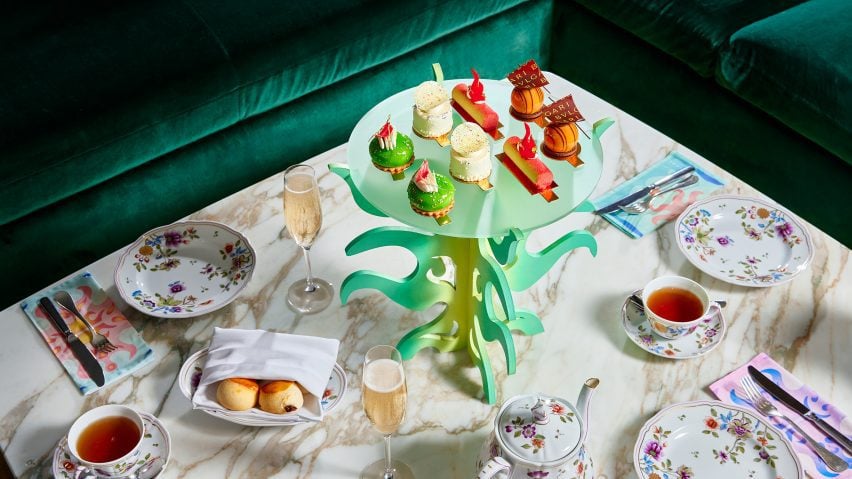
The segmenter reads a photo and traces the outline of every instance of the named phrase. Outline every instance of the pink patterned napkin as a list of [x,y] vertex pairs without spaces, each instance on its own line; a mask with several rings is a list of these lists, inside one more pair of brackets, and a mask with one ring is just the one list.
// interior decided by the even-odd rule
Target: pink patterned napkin
[[[711,391],[722,401],[731,404],[751,407],[740,387],[740,379],[748,376],[747,366],[753,366],[771,379],[798,400],[808,407],[821,418],[842,433],[848,436],[852,435],[852,420],[844,413],[779,365],[764,353],[760,353],[748,363],[736,369],[710,386]],[[773,419],[771,423],[781,430],[792,444],[807,474],[813,478],[852,479],[852,468],[839,474],[828,469],[825,465],[786,422]],[[852,467],[852,457],[807,420],[771,397],[766,393],[766,397],[772,401],[783,413],[829,450],[841,457]]]
[[[105,335],[117,349],[110,353],[101,353],[96,356],[104,372],[106,386],[151,362],[154,358],[153,351],[115,305],[111,299],[88,272],[73,277],[62,283],[34,294],[21,303],[22,308],[82,393],[86,395],[98,389],[97,385],[89,377],[68,346],[63,335],[59,332],[38,304],[39,299],[44,296],[52,298],[56,291],[65,290],[71,295],[78,309],[98,331]],[[57,309],[65,320],[69,327],[91,351],[90,341],[91,336],[83,324],[72,315],[57,305]]]

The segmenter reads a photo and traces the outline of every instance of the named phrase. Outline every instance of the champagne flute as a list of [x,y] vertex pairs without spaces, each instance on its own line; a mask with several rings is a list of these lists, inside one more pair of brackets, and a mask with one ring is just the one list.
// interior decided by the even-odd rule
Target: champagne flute
[[298,164],[284,170],[284,192],[283,197],[286,228],[297,244],[302,248],[307,268],[307,278],[295,282],[289,287],[287,299],[291,307],[303,313],[315,313],[323,310],[330,304],[333,294],[333,287],[326,281],[312,276],[309,251],[322,227],[322,213],[318,186],[316,182],[314,169],[310,165]]
[[404,419],[407,397],[407,390],[400,352],[391,346],[381,345],[370,348],[365,357],[362,379],[362,401],[365,413],[375,428],[384,435],[385,449],[385,459],[374,462],[363,470],[360,477],[364,479],[413,479],[414,475],[409,467],[405,463],[391,459],[390,439]]

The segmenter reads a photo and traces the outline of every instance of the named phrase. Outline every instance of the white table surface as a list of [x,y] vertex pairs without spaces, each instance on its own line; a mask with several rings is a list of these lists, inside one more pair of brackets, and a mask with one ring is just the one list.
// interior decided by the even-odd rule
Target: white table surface
[[[661,408],[672,403],[712,397],[706,386],[762,350],[846,411],[852,411],[852,277],[849,249],[810,226],[817,252],[810,268],[787,284],[762,290],[736,287],[703,274],[687,262],[674,243],[672,223],[641,240],[632,240],[593,214],[575,214],[534,233],[527,247],[539,249],[571,229],[585,228],[595,234],[599,249],[597,258],[580,249],[561,259],[543,279],[524,293],[515,293],[516,306],[537,311],[546,331],[533,337],[515,335],[518,373],[508,377],[498,344],[488,344],[497,382],[498,404],[482,403],[480,378],[465,352],[444,355],[425,349],[406,364],[409,398],[407,417],[392,445],[396,456],[409,463],[420,478],[473,478],[476,459],[501,401],[516,394],[540,391],[573,399],[588,376],[602,379],[592,406],[589,446],[600,478],[635,478],[631,455],[640,426]],[[374,290],[357,291],[344,307],[337,297],[328,310],[316,316],[299,316],[286,307],[287,286],[305,274],[301,253],[284,231],[280,174],[211,205],[189,218],[221,221],[245,233],[258,252],[257,268],[250,284],[229,307],[195,319],[156,319],[143,316],[121,302],[111,278],[118,251],[86,267],[123,309],[156,352],[156,363],[91,396],[82,397],[16,303],[0,313],[0,379],[0,445],[15,475],[47,478],[46,466],[53,447],[80,413],[104,403],[126,404],[157,415],[171,432],[173,454],[163,478],[264,478],[350,478],[383,454],[381,436],[371,428],[360,406],[360,368],[364,354],[372,345],[394,343],[406,332],[434,316],[435,308],[422,313],[407,311]],[[209,343],[213,326],[266,329],[342,339],[339,360],[349,375],[349,389],[341,405],[320,424],[280,428],[241,427],[193,410],[175,382],[184,358]],[[727,299],[728,334],[720,347],[701,358],[677,361],[652,356],[631,343],[621,328],[620,307],[629,292],[662,274],[680,274],[705,284],[714,297]],[[375,226],[396,224],[393,220],[371,216],[358,210],[345,183],[326,169],[328,162],[346,162],[346,144],[306,161],[318,170],[326,224],[311,254],[315,273],[338,286],[349,273],[365,267],[404,277],[415,264],[399,249],[381,249],[346,258],[343,249],[353,237]],[[602,100],[551,74],[554,95],[573,93],[580,110],[592,121],[608,115],[617,121],[603,136],[605,168],[593,198],[636,174],[671,151],[678,151],[729,181],[721,192],[759,196],[758,192],[687,149]]]

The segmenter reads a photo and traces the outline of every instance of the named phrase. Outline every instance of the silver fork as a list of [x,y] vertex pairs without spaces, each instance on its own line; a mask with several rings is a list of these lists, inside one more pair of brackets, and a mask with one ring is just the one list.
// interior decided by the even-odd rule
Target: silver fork
[[107,337],[97,331],[78,310],[70,294],[65,291],[60,290],[54,294],[54,299],[61,307],[74,315],[82,321],[92,335],[91,343],[96,352],[101,352],[108,353],[113,351],[117,348],[109,341]]
[[645,212],[650,206],[651,201],[656,197],[673,190],[686,187],[694,184],[698,182],[698,175],[693,174],[671,185],[659,190],[653,191],[646,197],[624,206],[618,207],[623,211],[629,214],[640,214]]
[[829,451],[809,436],[794,422],[788,418],[782,413],[767,399],[762,395],[755,382],[749,377],[742,377],[741,382],[747,397],[754,407],[762,414],[768,417],[777,417],[782,418],[789,424],[804,438],[807,443],[832,471],[839,473],[845,471],[848,467],[847,463],[841,458]]

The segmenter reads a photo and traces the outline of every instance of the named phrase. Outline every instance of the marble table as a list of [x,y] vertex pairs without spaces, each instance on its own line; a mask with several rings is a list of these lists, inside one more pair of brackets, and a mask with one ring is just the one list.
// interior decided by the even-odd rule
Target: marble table
[[[401,308],[376,291],[357,291],[344,307],[337,298],[326,312],[308,317],[293,313],[286,305],[286,288],[305,273],[301,253],[283,228],[281,175],[264,180],[189,217],[220,221],[245,233],[258,252],[258,265],[251,283],[229,307],[196,319],[157,319],[146,317],[120,302],[111,277],[118,251],[87,267],[125,311],[156,353],[156,363],[89,397],[81,396],[16,303],[0,313],[0,379],[0,446],[13,472],[22,477],[46,477],[49,452],[79,414],[103,403],[122,403],[157,415],[171,432],[173,454],[163,478],[352,478],[367,464],[382,456],[382,441],[363,414],[360,402],[360,369],[364,353],[373,345],[397,342],[404,333],[436,315],[432,309],[418,314]],[[589,446],[600,478],[636,478],[630,456],[641,425],[661,408],[672,403],[711,397],[706,386],[762,350],[846,411],[852,411],[852,272],[849,249],[810,226],[817,252],[810,268],[789,283],[766,289],[743,289],[709,277],[689,264],[674,244],[672,223],[642,240],[632,240],[597,216],[577,213],[534,233],[527,245],[533,251],[572,229],[585,228],[596,235],[598,256],[581,249],[560,260],[540,282],[514,298],[518,306],[538,312],[546,332],[530,337],[516,335],[518,373],[508,377],[498,344],[488,344],[497,381],[497,404],[516,394],[540,391],[573,399],[588,376],[602,379],[592,406]],[[208,344],[214,326],[263,329],[340,338],[339,360],[349,376],[349,389],[341,405],[320,424],[280,428],[256,428],[237,426],[192,409],[175,380],[185,357]],[[469,478],[498,408],[482,402],[480,378],[465,352],[444,355],[426,349],[406,364],[410,396],[407,417],[392,445],[396,456],[409,463],[420,478]],[[620,308],[627,294],[661,274],[678,274],[700,281],[715,297],[727,299],[728,333],[722,345],[703,357],[679,361],[656,357],[640,349],[628,339],[621,328]],[[396,224],[392,219],[372,217],[358,210],[345,183],[326,169],[329,162],[346,162],[346,144],[306,161],[319,170],[326,224],[311,254],[315,273],[337,285],[353,270],[371,268],[402,277],[413,267],[413,259],[393,247],[346,257],[342,250],[353,237],[376,226]],[[612,117],[617,122],[603,137],[605,168],[594,197],[635,174],[675,149],[728,181],[723,192],[757,196],[763,195],[687,149],[625,113],[566,81],[560,89],[573,93],[586,118]]]

